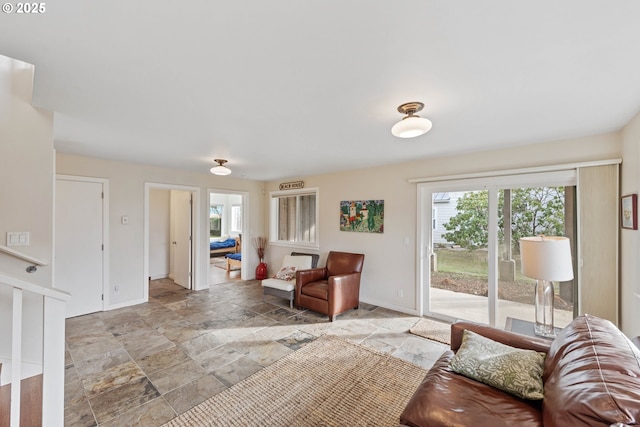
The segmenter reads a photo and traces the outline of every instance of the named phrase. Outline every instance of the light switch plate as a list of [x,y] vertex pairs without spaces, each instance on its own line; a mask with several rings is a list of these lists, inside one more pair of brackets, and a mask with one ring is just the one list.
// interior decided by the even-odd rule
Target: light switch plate
[[28,246],[30,243],[30,232],[6,232],[6,246]]

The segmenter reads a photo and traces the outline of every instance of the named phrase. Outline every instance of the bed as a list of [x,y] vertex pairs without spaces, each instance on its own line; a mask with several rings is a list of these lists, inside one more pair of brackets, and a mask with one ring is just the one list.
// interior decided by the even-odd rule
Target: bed
[[232,238],[231,237],[221,241],[215,240],[210,241],[210,255],[218,254],[237,253],[241,252],[240,251],[240,246],[241,244],[240,237]]
[[241,253],[236,253],[232,254],[229,254],[225,255],[225,257],[227,261],[227,271],[231,271],[232,267],[234,269],[240,269],[241,267]]

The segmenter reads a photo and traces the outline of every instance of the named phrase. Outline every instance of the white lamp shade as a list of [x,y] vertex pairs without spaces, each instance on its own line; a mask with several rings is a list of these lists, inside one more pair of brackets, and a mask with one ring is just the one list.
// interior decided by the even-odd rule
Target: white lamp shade
[[524,237],[519,240],[520,248],[522,273],[527,277],[539,280],[554,281],[567,281],[573,279],[573,268],[571,258],[571,251],[569,239],[565,237],[551,236],[537,236],[533,237]]
[[231,170],[224,166],[220,165],[218,166],[212,167],[210,170],[211,173],[217,175],[227,175],[231,174]]
[[407,116],[392,127],[391,131],[394,136],[402,138],[410,138],[422,135],[428,132],[432,127],[432,122],[428,119],[417,116]]

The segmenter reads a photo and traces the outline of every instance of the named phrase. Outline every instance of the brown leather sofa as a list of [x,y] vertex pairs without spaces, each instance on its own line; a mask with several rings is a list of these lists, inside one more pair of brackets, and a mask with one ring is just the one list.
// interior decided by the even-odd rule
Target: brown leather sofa
[[360,278],[364,260],[364,255],[351,253],[331,251],[328,255],[325,267],[298,271],[296,273],[296,291],[295,302],[297,306],[310,309],[317,312],[328,315],[332,322],[336,315],[359,306],[359,300]]
[[[430,370],[400,416],[400,425],[437,427],[466,426],[556,426],[560,427],[629,426],[640,426],[640,350],[610,322],[593,316],[585,315],[578,317],[560,332],[553,342],[466,322],[453,323],[451,330],[451,350],[446,351]],[[544,396],[543,401],[528,401],[455,373],[449,367],[450,361],[460,346],[464,328],[496,341],[515,347],[547,352],[543,374]]]

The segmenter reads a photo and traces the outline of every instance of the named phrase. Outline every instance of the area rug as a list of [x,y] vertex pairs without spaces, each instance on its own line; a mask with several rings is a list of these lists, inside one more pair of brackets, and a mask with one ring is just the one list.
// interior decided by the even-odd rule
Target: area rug
[[[226,270],[227,268],[227,262],[225,257],[214,257],[216,258],[211,258],[211,265],[212,263],[214,267],[220,268]],[[241,269],[237,267],[231,267],[230,271],[234,271],[239,270]]]
[[164,425],[176,427],[191,426],[394,426],[398,424],[399,416],[426,373],[424,369],[405,361],[334,336],[325,335],[279,360],[239,383],[207,400]]
[[441,322],[425,318],[421,318],[410,330],[411,333],[425,338],[446,344],[450,344],[451,325],[447,323]]

